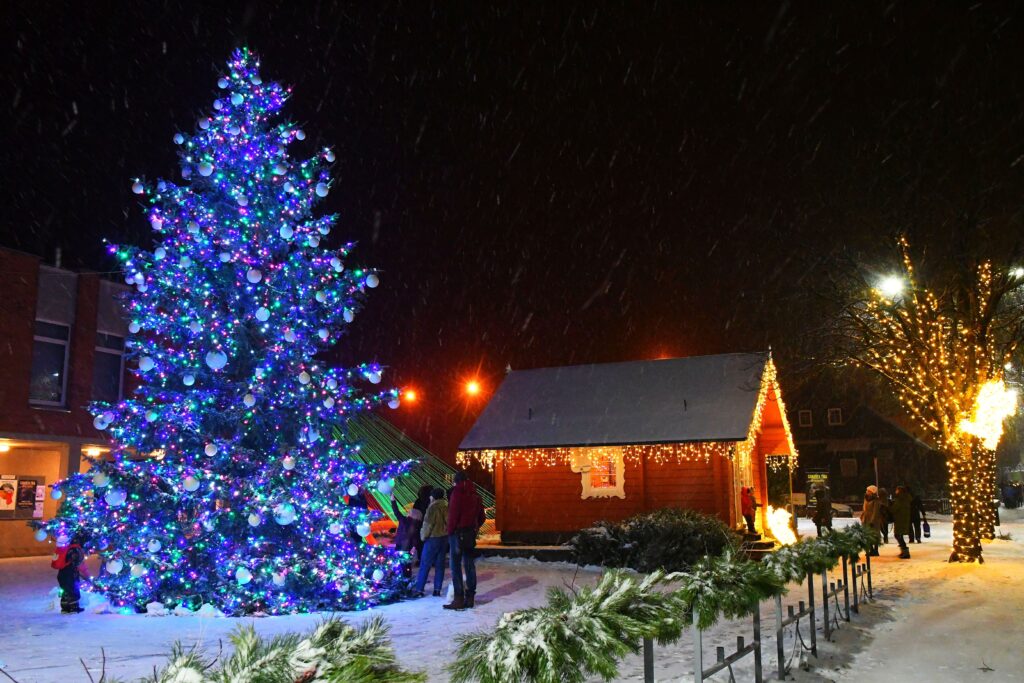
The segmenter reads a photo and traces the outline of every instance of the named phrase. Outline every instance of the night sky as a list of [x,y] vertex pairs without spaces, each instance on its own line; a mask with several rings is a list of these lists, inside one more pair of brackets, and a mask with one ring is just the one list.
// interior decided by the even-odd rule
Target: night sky
[[482,3],[224,3],[53,3],[36,1],[2,5],[3,87],[0,91],[0,244],[51,258],[60,245],[66,267],[110,271],[101,240],[149,245],[148,225],[129,184],[133,176],[179,178],[172,134],[192,130],[197,115],[213,103],[216,79],[232,48],[246,44],[262,56],[263,77],[294,85],[289,115],[307,130],[306,151],[329,144],[338,152],[334,189],[322,207],[342,216],[331,239],[359,241],[354,260],[381,269],[383,279],[338,355],[340,361],[378,360],[391,366],[390,381],[417,388],[424,400],[390,415],[433,449],[449,456],[482,402],[462,399],[459,382],[478,371],[487,391],[499,383],[504,369],[775,348],[784,362],[820,312],[813,297],[835,262],[857,260],[874,269],[898,232],[905,232],[936,261],[976,243],[1021,235],[1024,182],[1024,19],[1013,3],[918,4],[830,3],[522,3],[524,7],[493,9]]

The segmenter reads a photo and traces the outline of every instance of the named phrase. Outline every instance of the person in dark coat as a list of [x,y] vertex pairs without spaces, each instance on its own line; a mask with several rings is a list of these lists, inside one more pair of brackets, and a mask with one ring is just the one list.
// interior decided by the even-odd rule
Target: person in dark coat
[[423,542],[420,538],[420,531],[429,501],[430,493],[432,488],[429,484],[420,487],[415,500],[411,509],[405,514],[399,509],[395,495],[391,494],[390,499],[392,511],[398,521],[398,527],[395,537],[395,548],[404,552],[410,552],[415,551],[417,558],[422,558]]
[[911,500],[910,509],[911,513],[910,518],[911,527],[910,536],[910,543],[922,543],[922,523],[925,519],[925,512],[922,499],[917,495],[913,493],[910,487],[905,487],[907,491],[911,496]]
[[822,536],[822,528],[827,528],[830,532],[832,529],[832,502],[828,487],[824,486],[817,488],[815,512],[811,520],[815,523],[818,537]]
[[420,532],[424,545],[424,554],[421,560],[414,588],[415,595],[424,596],[426,581],[432,567],[434,571],[433,596],[440,597],[443,583],[445,568],[445,557],[449,543],[447,533],[448,504],[444,490],[440,488],[434,488],[431,493],[431,501]]
[[62,614],[76,614],[84,611],[79,604],[81,597],[78,585],[80,578],[88,579],[88,572],[84,564],[85,554],[83,547],[84,539],[81,535],[75,535],[66,547],[59,548],[56,556],[51,565],[58,570],[57,581],[61,591],[60,601]]
[[887,544],[889,537],[889,526],[892,521],[890,507],[891,499],[887,488],[878,488],[877,493],[881,518],[879,528],[882,539],[882,544]]
[[[456,473],[454,479],[455,485],[450,495],[447,526],[450,556],[450,566],[455,595],[451,603],[444,605],[444,609],[459,610],[474,607],[476,587],[475,556],[475,544],[478,531],[485,521],[485,513],[482,501],[473,483],[469,481],[465,473],[460,471]],[[463,581],[463,567],[465,571],[465,581]]]
[[911,523],[911,495],[904,486],[897,486],[893,500],[889,507],[893,522],[893,532],[900,549],[899,559],[910,559],[909,547],[903,537],[910,533]]

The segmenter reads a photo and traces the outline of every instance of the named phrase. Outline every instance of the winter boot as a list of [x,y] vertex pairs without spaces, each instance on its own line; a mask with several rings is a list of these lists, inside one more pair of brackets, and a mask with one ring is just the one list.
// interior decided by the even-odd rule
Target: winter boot
[[464,610],[466,606],[464,595],[459,593],[456,593],[451,603],[443,605],[443,609],[448,610]]
[[905,546],[900,549],[899,559],[911,559],[909,548]]
[[475,592],[467,591],[465,594],[465,601],[464,599],[465,608],[470,609],[474,608],[475,604]]
[[432,593],[433,597],[441,597],[441,590],[439,589],[434,589]]

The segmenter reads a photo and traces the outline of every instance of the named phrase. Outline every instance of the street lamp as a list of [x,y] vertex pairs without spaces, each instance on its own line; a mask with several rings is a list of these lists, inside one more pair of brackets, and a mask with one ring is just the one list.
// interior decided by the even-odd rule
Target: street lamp
[[412,403],[416,402],[418,395],[415,389],[409,389],[404,390],[402,397],[405,402]]
[[479,394],[481,389],[479,382],[476,380],[469,380],[465,386],[465,390],[468,396],[475,396]]
[[896,276],[885,276],[880,282],[877,289],[882,295],[891,300],[899,296],[902,292],[904,287],[904,283],[902,279]]

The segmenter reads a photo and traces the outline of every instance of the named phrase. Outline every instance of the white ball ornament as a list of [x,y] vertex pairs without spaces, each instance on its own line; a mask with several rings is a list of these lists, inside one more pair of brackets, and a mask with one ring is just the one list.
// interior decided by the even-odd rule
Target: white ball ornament
[[288,329],[285,333],[284,337],[286,342],[292,343],[296,341],[296,336],[294,330]]
[[229,262],[231,259],[231,254],[228,252],[220,252],[218,255],[220,262],[225,263]]
[[208,130],[210,126],[210,120],[207,118],[203,118],[198,120],[198,125],[200,129],[204,130]]
[[397,398],[392,398],[388,403],[388,407],[393,410],[399,409],[400,405],[400,400]]
[[141,325],[134,321],[129,324],[128,328],[129,332],[133,334],[137,334],[141,329]]
[[179,260],[179,266],[182,268],[189,268],[192,264],[192,259],[188,256],[182,256]]
[[211,351],[206,354],[205,363],[213,370],[219,370],[225,367],[227,363],[227,356],[223,352],[215,351]]
[[294,470],[296,463],[296,459],[291,456],[285,456],[282,460],[282,468],[288,471]]
[[136,272],[133,276],[133,282],[137,284],[141,284],[145,282],[145,278],[142,273]]
[[190,475],[183,480],[182,485],[185,491],[192,492],[196,491],[200,487],[200,483],[199,479],[194,476]]
[[377,489],[381,494],[386,496],[391,494],[394,484],[392,480],[380,480],[377,485]]
[[153,228],[156,232],[157,231],[161,230],[163,226],[163,220],[158,217],[154,217],[150,219],[152,229]]
[[252,407],[256,404],[256,399],[254,395],[248,392],[243,398],[243,404],[247,407]]
[[185,139],[184,137],[181,133],[177,133],[173,136],[173,140],[175,144],[179,145],[183,144]]
[[379,569],[373,571],[372,577],[375,582],[379,582],[382,581],[385,575],[383,571]]
[[307,242],[308,242],[309,246],[314,248],[319,247],[320,239],[317,235],[313,235],[308,238]]
[[158,261],[163,260],[166,256],[166,251],[163,247],[159,247],[154,250],[153,254],[154,260]]
[[328,532],[332,535],[336,536],[342,533],[343,529],[342,525],[337,522],[332,522],[328,527]]
[[270,310],[264,307],[261,307],[256,310],[255,316],[259,321],[264,322],[269,319],[270,315]]
[[151,540],[147,545],[148,552],[152,553],[156,553],[160,551],[162,547],[161,541],[156,540]]
[[338,383],[336,379],[332,378],[329,378],[326,384],[329,389],[333,390],[337,388],[338,387]]
[[153,410],[148,410],[145,414],[145,420],[148,422],[154,422],[158,419],[159,415],[157,411]]
[[155,361],[151,357],[145,356],[140,359],[139,364],[139,369],[144,372],[151,370],[155,365]]
[[108,421],[104,420],[103,416],[96,416],[94,419],[93,424],[96,429],[102,431],[106,429],[109,425]]
[[356,525],[356,531],[358,535],[365,538],[370,534],[371,530],[369,523],[365,522],[361,522]]
[[240,133],[240,129],[237,125],[231,124],[226,127],[225,130],[229,135],[236,135]]
[[289,503],[278,504],[274,509],[275,522],[280,525],[285,526],[289,525],[295,521],[296,517],[296,512],[294,507]]
[[262,279],[262,273],[259,269],[253,268],[247,272],[246,277],[249,282],[254,284],[260,282]]
[[135,181],[132,185],[132,192],[136,194],[141,194],[144,192],[144,188],[143,184],[139,181]]
[[118,508],[124,505],[128,496],[123,490],[117,489],[111,489],[105,494],[104,499],[108,506],[114,508]]
[[331,397],[326,397],[328,398],[324,399],[323,404],[326,408],[332,408],[335,404],[335,400]]
[[133,563],[130,569],[130,573],[132,577],[139,578],[145,575],[148,571],[146,567],[140,563]]
[[223,109],[224,105],[224,103],[219,99],[215,100],[214,99],[213,105],[214,109],[219,111]]
[[217,84],[219,88],[224,89],[228,87],[229,83],[228,79],[224,77],[222,77],[218,79]]
[[192,386],[195,382],[195,376],[192,374],[185,374],[182,379],[184,386]]
[[36,541],[41,542],[45,541],[48,536],[46,531],[42,529],[37,529],[33,535]]
[[355,496],[359,493],[359,487],[355,484],[350,484],[347,488],[347,492],[350,497]]
[[324,225],[322,225],[318,227],[318,231],[320,234],[325,236],[329,234],[331,230],[330,226]]
[[381,382],[382,377],[380,371],[372,371],[367,374],[367,378],[371,384],[377,384]]
[[329,337],[329,331],[324,328],[320,328],[317,333],[321,340],[326,341]]
[[315,188],[315,192],[317,196],[322,198],[327,196],[329,192],[329,186],[325,183],[318,183]]
[[367,287],[372,288],[376,288],[380,283],[379,277],[376,274],[370,273],[365,280]]
[[290,182],[285,182],[283,186],[282,186],[285,192],[289,193],[293,192],[294,189],[294,185],[289,181]]
[[198,224],[194,221],[190,221],[187,225],[187,229],[189,233],[193,234],[197,234],[200,228]]
[[305,385],[310,383],[311,377],[308,372],[302,371],[299,376],[299,380],[301,384]]
[[289,239],[293,236],[294,232],[293,228],[287,225],[283,225],[279,230],[279,235],[284,239]]
[[63,496],[63,492],[58,488],[53,488],[51,492],[51,498],[55,500],[60,500]]
[[343,312],[343,317],[346,323],[351,323],[354,319],[354,313],[350,308],[345,308]]
[[202,324],[198,321],[194,320],[189,323],[189,328],[192,333],[198,334],[202,329]]
[[278,572],[272,573],[272,581],[275,586],[282,586],[286,583],[286,578],[284,574]]
[[108,485],[110,480],[108,475],[103,472],[98,472],[93,475],[92,480],[93,487],[102,488]]
[[326,302],[326,293],[322,291],[317,291],[315,294],[315,298],[317,302],[322,303]]
[[262,517],[258,514],[254,512],[249,514],[247,518],[247,521],[250,526],[255,528],[261,525],[262,521]]
[[330,263],[335,272],[342,272],[344,268],[343,261],[338,257],[336,256],[331,258]]
[[116,575],[120,573],[123,569],[123,562],[118,559],[114,559],[107,561],[105,567],[106,571],[112,575]]
[[204,452],[207,456],[212,457],[216,455],[219,451],[219,447],[214,443],[209,443],[204,447]]
[[276,175],[283,175],[287,173],[287,167],[284,163],[280,163],[275,164],[273,168],[273,173]]
[[257,85],[257,86],[262,84],[262,80],[259,75],[255,74],[254,74],[250,76],[250,81],[253,85]]
[[248,206],[249,201],[247,197],[243,196],[238,196],[240,197],[237,197],[236,201],[238,205],[244,207]]
[[300,129],[295,132],[295,138],[298,140],[304,140],[306,136],[305,132]]
[[198,167],[198,171],[202,177],[209,177],[213,172],[213,166],[208,162],[201,162]]
[[326,161],[330,162],[334,162],[336,158],[335,154],[333,151],[328,149],[325,153],[325,157]]
[[241,105],[244,99],[242,93],[232,93],[230,100],[233,105]]
[[70,539],[66,534],[61,534],[56,537],[56,545],[60,547],[66,546],[70,543]]
[[243,567],[236,568],[235,576],[236,582],[240,585],[245,585],[249,583],[252,579],[252,574],[247,568]]
[[144,283],[139,283],[136,287],[138,291],[143,293],[147,291],[148,289],[148,285]]

